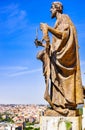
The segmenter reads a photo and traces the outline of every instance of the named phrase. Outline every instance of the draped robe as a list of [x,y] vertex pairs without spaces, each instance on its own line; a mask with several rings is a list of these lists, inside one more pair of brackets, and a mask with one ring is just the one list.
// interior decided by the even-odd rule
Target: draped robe
[[76,30],[72,22],[68,16],[64,14],[62,14],[61,18],[57,20],[56,24],[55,25],[54,29],[56,29],[61,32],[62,32],[62,36],[61,38],[54,35],[53,36],[50,52],[51,52],[50,57],[50,66],[48,69],[47,66],[48,66],[47,59],[42,57],[45,57],[46,53],[45,55],[46,51],[45,50],[38,54],[38,59],[42,59],[40,60],[43,61],[44,70],[42,71],[50,70],[50,82],[51,80],[50,87],[50,98],[52,102],[55,106],[60,106],[64,108],[68,107],[69,106],[74,107],[78,104],[83,104],[83,94],[81,78],[79,58],[78,42],[77,41]]

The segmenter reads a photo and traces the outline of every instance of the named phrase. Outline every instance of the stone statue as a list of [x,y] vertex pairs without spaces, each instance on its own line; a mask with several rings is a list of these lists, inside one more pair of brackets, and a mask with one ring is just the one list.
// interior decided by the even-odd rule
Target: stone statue
[[[41,23],[40,25],[40,29],[41,29],[43,33],[43,37],[42,40],[35,39],[35,43],[37,46],[41,46],[45,48],[45,49],[41,51],[37,54],[37,58],[42,61],[43,65],[43,73],[45,78],[46,88],[45,92],[44,97],[50,105],[51,107],[48,113],[50,113],[51,114],[47,114],[50,115],[54,113],[54,115],[63,115],[65,116],[74,115],[76,114],[71,114],[70,115],[71,111],[75,111],[78,104],[83,104],[83,92],[81,79],[79,57],[78,43],[77,39],[76,30],[74,25],[68,15],[62,14],[63,12],[63,6],[61,2],[53,2],[51,8],[52,18],[56,18],[57,20],[55,23],[54,27],[51,27],[49,26],[45,23]],[[52,45],[50,42],[49,31],[52,35]],[[46,43],[46,44],[44,43],[45,41]]]

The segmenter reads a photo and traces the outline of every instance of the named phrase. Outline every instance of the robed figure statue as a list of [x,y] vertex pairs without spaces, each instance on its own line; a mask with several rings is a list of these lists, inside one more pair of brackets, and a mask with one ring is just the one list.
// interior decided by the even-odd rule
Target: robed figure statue
[[[79,54],[79,50],[77,38],[76,31],[75,27],[68,15],[64,14],[63,13],[63,6],[61,2],[53,2],[51,8],[52,18],[56,17],[55,18],[57,19],[53,28],[49,26],[45,23],[41,23],[40,25],[40,29],[41,29],[43,33],[43,37],[42,40],[35,39],[35,42],[37,46],[41,46],[45,48],[45,49],[41,51],[37,54],[37,58],[41,60],[43,64],[43,73],[45,77],[46,88],[45,92],[44,97],[50,105],[51,106],[50,110],[50,114],[54,112],[55,113],[67,116],[71,115],[75,115],[74,112],[78,104],[83,104],[83,94],[81,78],[80,67]],[[52,35],[52,43],[50,43],[49,31]],[[46,44],[43,42],[44,40],[46,43]],[[73,112],[73,114],[70,113]],[[50,88],[50,93],[49,91]]]

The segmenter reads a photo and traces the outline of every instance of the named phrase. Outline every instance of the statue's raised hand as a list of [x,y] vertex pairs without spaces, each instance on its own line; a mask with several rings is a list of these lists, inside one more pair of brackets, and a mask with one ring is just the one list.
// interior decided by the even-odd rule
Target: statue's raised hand
[[48,31],[48,25],[45,23],[40,23],[40,29],[43,31]]
[[49,41],[48,32],[48,25],[45,23],[41,23],[40,26],[41,31],[42,29],[43,35],[42,40]]

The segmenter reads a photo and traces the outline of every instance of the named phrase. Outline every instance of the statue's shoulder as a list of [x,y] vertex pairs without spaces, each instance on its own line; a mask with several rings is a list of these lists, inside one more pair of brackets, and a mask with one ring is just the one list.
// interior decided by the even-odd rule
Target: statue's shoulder
[[72,22],[70,18],[67,14],[62,14],[62,19],[65,24],[72,24]]
[[71,18],[66,14],[62,14],[62,18],[69,19]]

